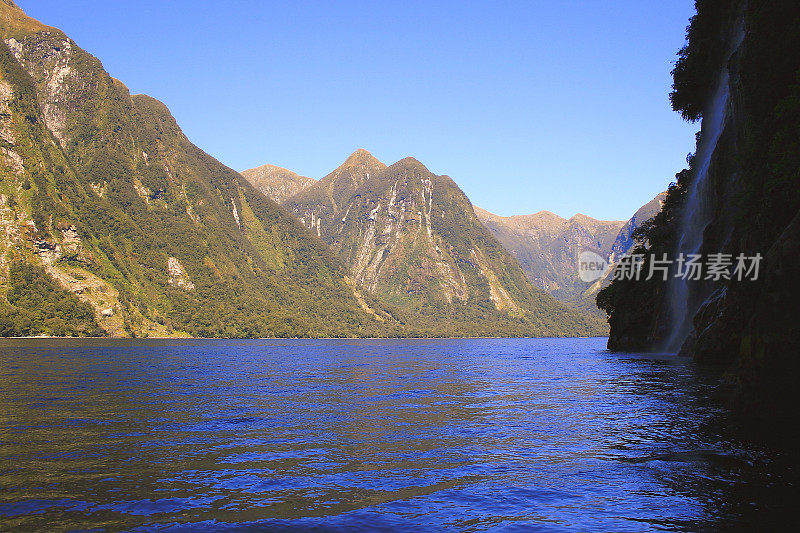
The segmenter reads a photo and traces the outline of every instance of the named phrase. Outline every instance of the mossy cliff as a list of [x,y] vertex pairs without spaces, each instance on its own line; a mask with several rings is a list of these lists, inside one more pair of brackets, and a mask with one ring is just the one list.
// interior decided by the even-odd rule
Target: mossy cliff
[[[691,330],[680,350],[702,362],[727,365],[737,380],[739,412],[753,419],[796,421],[797,389],[794,383],[800,366],[800,329],[795,325],[800,291],[800,73],[800,4],[792,0],[771,0],[744,2],[733,0],[700,0],[687,32],[688,44],[680,52],[674,75],[673,107],[689,120],[704,119],[721,72],[727,69],[730,90],[724,127],[711,155],[703,201],[711,219],[702,229],[702,253],[726,253],[764,256],[757,281],[722,280],[695,282],[690,291]],[[678,318],[669,303],[669,284],[658,281],[627,281],[614,283],[598,295],[598,303],[610,313],[611,335],[608,346],[615,349],[658,349],[668,337]],[[697,156],[689,157],[689,168],[678,175],[660,214],[638,234],[643,251],[674,254],[682,236],[687,197],[698,172]],[[698,146],[705,140],[700,134]]]
[[[0,298],[5,319],[24,312],[17,304],[14,275],[28,271],[20,265],[35,265],[43,287],[53,289],[44,300],[64,299],[68,304],[50,304],[51,315],[30,321],[4,323],[7,334],[95,334],[99,331],[83,315],[86,308],[72,304],[79,300],[93,309],[97,323],[108,335],[276,336],[398,335],[402,327],[387,316],[382,321],[347,281],[346,270],[321,242],[281,208],[254,189],[246,180],[190,143],[164,105],[148,96],[130,95],[126,87],[105,72],[100,62],[59,31],[29,19],[12,1],[0,1],[0,213],[3,226],[0,238]],[[79,315],[83,323],[62,328]]]

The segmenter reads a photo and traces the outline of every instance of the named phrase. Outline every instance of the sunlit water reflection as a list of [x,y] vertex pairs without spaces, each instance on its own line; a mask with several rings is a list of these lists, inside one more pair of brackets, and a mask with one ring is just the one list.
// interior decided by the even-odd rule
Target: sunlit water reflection
[[93,341],[4,341],[0,348],[0,432],[0,527],[17,530],[107,529],[118,530],[418,531],[422,530],[585,531],[715,530],[775,525],[790,498],[786,470],[770,451],[737,441],[726,412],[727,391],[718,374],[673,357],[608,353],[603,339],[501,339],[489,340]]

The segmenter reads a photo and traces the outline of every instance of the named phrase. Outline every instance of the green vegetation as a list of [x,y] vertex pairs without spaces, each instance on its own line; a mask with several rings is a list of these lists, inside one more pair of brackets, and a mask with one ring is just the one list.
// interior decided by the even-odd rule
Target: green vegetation
[[[666,287],[664,282],[656,277],[650,280],[643,276],[639,280],[633,279],[615,280],[599,291],[596,297],[597,306],[608,314],[612,332],[608,346],[613,349],[626,349],[647,350],[658,344],[664,337],[665,318],[660,303],[664,301]],[[636,243],[628,253],[635,254],[645,254],[641,272],[648,272],[651,257],[660,257],[665,253],[671,258],[677,245],[677,229],[691,172],[693,158],[689,157],[689,168],[676,175],[676,182],[670,184],[660,212],[633,231],[632,237]]]
[[[700,119],[721,67],[730,69],[737,131],[729,129],[720,140],[710,174],[710,182],[718,197],[710,200],[724,206],[706,233],[706,242],[719,248],[726,244],[730,253],[763,254],[770,249],[800,208],[800,145],[800,58],[785,51],[800,49],[800,35],[794,30],[800,22],[800,9],[795,1],[782,0],[743,4],[730,0],[707,0],[697,2],[697,12],[687,29],[688,44],[679,52],[679,59],[673,72],[674,84],[671,99],[674,109],[690,120]],[[647,348],[664,335],[663,282],[626,280],[615,282],[598,294],[597,302],[610,316],[613,344],[617,335],[624,335],[626,347]],[[640,245],[647,242],[653,254],[674,253],[681,209],[693,175],[691,171],[694,157],[689,157],[689,168],[678,174],[676,183],[671,186],[662,213],[636,232]],[[741,47],[727,65],[723,63],[727,44],[736,28],[737,18],[743,12],[747,31]],[[726,346],[731,354],[736,352],[737,336],[733,336]],[[737,319],[742,330],[747,319],[745,313]]]
[[673,78],[673,90],[669,96],[674,110],[680,112],[685,120],[698,121],[702,116],[704,106],[711,95],[720,68],[726,56],[730,34],[735,28],[736,13],[732,8],[735,3],[730,0],[701,0],[696,2],[697,14],[691,18],[686,34],[687,43],[678,53],[678,59],[672,72]]
[[[800,338],[794,311],[800,298],[800,195],[800,31],[800,4],[794,0],[765,0],[757,2],[701,0],[687,32],[689,42],[679,55],[672,98],[673,107],[689,120],[699,119],[720,70],[727,67],[731,81],[730,119],[716,146],[708,177],[708,195],[704,200],[714,207],[715,215],[702,236],[708,250],[765,256],[758,282],[722,282],[707,284],[706,292],[714,297],[706,299],[693,319],[695,334],[690,339],[690,352],[698,361],[728,364],[739,389],[734,404],[747,421],[763,426],[760,437],[783,435],[798,425],[796,375],[800,371],[797,350]],[[649,348],[664,335],[664,283],[617,281],[598,295],[598,304],[610,313],[610,347]],[[684,170],[670,191],[664,212],[638,234],[640,242],[648,241],[654,253],[674,250],[679,215],[692,174]],[[724,47],[741,19],[746,30],[741,46],[724,65]]]
[[751,234],[763,250],[772,243],[794,215],[800,205],[800,190],[797,185],[800,174],[800,153],[797,149],[800,127],[800,61],[796,52],[800,47],[800,34],[795,30],[800,20],[800,7],[791,0],[772,0],[748,3],[746,8],[734,0],[706,0],[697,2],[697,13],[687,29],[688,44],[679,52],[679,59],[673,72],[674,84],[671,99],[674,109],[688,119],[696,120],[700,117],[724,58],[726,43],[735,28],[737,14],[744,9],[747,32],[742,48],[732,60],[738,116],[741,124],[740,145],[733,164],[741,167],[744,186],[737,199],[738,222],[742,230]]
[[[382,291],[373,291],[349,281],[353,240],[337,244],[333,251],[296,220],[237,174],[189,143],[163,103],[142,95],[131,96],[123,84],[107,75],[100,63],[57,30],[33,23],[15,6],[1,2],[0,34],[13,38],[14,55],[5,43],[0,44],[2,79],[14,90],[1,120],[8,157],[0,157],[3,173],[4,214],[13,229],[2,241],[3,264],[19,261],[37,265],[44,261],[59,282],[77,290],[93,305],[101,325],[112,335],[189,335],[206,337],[560,335],[600,333],[602,328],[531,287],[517,264],[476,220],[467,199],[449,178],[430,175],[416,176],[435,180],[433,207],[424,226],[435,232],[435,246],[424,231],[404,243]],[[351,189],[336,187],[317,191],[335,210],[351,200]],[[394,178],[388,174],[377,181],[354,181],[354,186],[381,187],[377,194],[386,194]],[[11,275],[0,266],[0,288],[10,289]],[[418,188],[409,192],[421,207],[425,194]],[[456,288],[441,288],[437,278],[448,278]]]
[[38,335],[59,336],[104,336],[105,332],[97,324],[92,307],[71,293],[59,287],[55,281],[41,268],[22,262],[11,264],[9,271],[9,287],[6,297],[8,303],[0,302],[0,336],[34,336]]
[[[106,74],[99,62],[57,31],[26,33],[4,27],[4,33],[17,35],[28,71],[23,70],[4,44],[0,45],[1,78],[13,87],[9,116],[4,119],[15,140],[7,147],[21,156],[25,166],[21,175],[5,170],[3,188],[23,239],[3,244],[8,257],[36,263],[30,244],[36,242],[57,253],[55,269],[69,266],[110,284],[116,295],[122,328],[115,334],[181,334],[234,337],[281,336],[357,336],[398,334],[401,326],[393,321],[381,323],[364,311],[344,279],[346,270],[321,242],[237,174],[189,143],[164,105],[146,96],[130,96],[126,88]],[[177,285],[168,269],[170,258],[176,258],[190,284]],[[57,87],[48,82],[52,67],[58,63],[70,68]],[[60,120],[46,119],[40,111],[43,100],[58,108]],[[67,247],[64,232],[73,227],[81,242]],[[0,272],[0,285],[8,287],[12,280],[8,273]]]

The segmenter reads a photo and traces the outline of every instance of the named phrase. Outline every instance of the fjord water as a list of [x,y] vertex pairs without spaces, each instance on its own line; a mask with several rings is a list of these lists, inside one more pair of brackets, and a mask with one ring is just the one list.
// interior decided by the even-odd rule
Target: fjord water
[[727,391],[718,374],[672,356],[609,353],[603,339],[484,339],[468,340],[47,341],[35,340],[4,341],[0,346],[2,419],[0,453],[0,529],[16,530],[319,531],[664,531],[692,531],[769,526],[787,500],[786,471],[768,450],[738,441],[726,409]]

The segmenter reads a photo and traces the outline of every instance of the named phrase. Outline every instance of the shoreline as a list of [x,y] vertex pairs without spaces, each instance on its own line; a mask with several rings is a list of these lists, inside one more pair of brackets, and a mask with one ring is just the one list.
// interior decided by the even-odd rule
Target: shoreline
[[489,336],[439,337],[261,337],[253,338],[241,337],[161,337],[156,336],[142,337],[77,337],[43,336],[0,337],[0,343],[6,340],[111,340],[115,341],[122,340],[140,341],[145,340],[174,340],[178,341],[193,340],[216,340],[221,341],[226,340],[247,341],[270,340],[459,340],[480,339],[484,340],[499,339],[576,339],[607,338],[609,335],[599,335],[595,336],[543,336],[539,337]]

